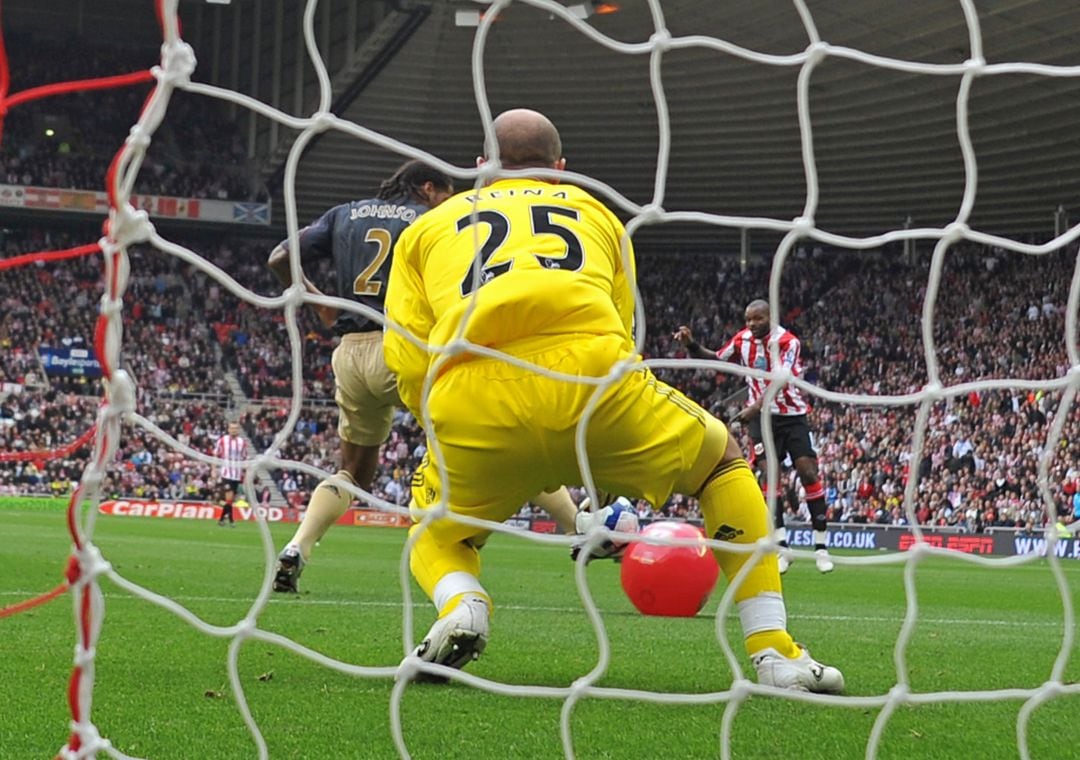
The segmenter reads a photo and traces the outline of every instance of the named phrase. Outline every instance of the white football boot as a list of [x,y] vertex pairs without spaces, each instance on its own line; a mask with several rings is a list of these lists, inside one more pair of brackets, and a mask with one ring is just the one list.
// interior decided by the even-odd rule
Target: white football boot
[[793,561],[793,556],[791,551],[786,547],[780,547],[777,553],[777,557],[779,572],[782,575],[786,573],[790,567]]
[[806,648],[800,644],[801,656],[796,659],[787,658],[772,648],[764,649],[753,657],[752,661],[757,671],[759,684],[786,689],[818,693],[837,694],[842,692],[844,687],[844,679],[842,674],[837,668],[820,663],[813,659]]
[[[413,654],[425,661],[460,669],[470,662],[479,658],[488,641],[490,611],[485,598],[475,595],[465,597],[449,614],[437,620]],[[446,681],[443,677],[422,673],[417,679],[423,681]]]
[[774,539],[780,542],[777,552],[777,557],[779,569],[779,573],[782,575],[786,573],[794,561],[794,555],[787,542],[788,538],[787,530],[784,526],[774,529]]
[[834,569],[834,565],[826,549],[818,549],[815,551],[816,559],[816,566],[819,572],[824,573],[829,573]]

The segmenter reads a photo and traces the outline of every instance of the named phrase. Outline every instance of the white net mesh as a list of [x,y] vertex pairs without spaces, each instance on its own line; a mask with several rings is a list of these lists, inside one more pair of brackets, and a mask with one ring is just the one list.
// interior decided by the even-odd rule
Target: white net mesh
[[[794,55],[767,55],[707,36],[674,37],[668,32],[660,0],[648,2],[655,30],[646,42],[624,43],[603,35],[563,5],[549,0],[517,0],[555,17],[565,28],[617,53],[647,57],[660,139],[651,201],[641,206],[604,183],[572,173],[570,180],[594,191],[629,216],[628,234],[659,222],[686,222],[776,232],[783,236],[773,259],[769,293],[773,323],[780,322],[781,274],[798,241],[809,240],[845,249],[866,250],[905,240],[936,241],[923,304],[921,332],[929,381],[919,392],[900,395],[834,394],[779,371],[770,377],[770,399],[787,382],[824,401],[878,407],[913,407],[917,412],[911,456],[917,462],[924,449],[931,408],[937,402],[966,395],[973,390],[1016,388],[1060,393],[1059,413],[1054,417],[1039,468],[1039,483],[1050,525],[1055,513],[1047,487],[1048,470],[1080,384],[1080,267],[1069,285],[1065,334],[1069,369],[1058,378],[1040,381],[1015,378],[950,385],[941,375],[935,341],[935,311],[947,249],[963,240],[1038,257],[1078,241],[1080,226],[1038,246],[972,230],[968,223],[978,189],[978,166],[968,123],[968,98],[977,78],[1019,73],[1049,77],[1080,77],[1080,68],[1023,63],[988,64],[983,55],[978,13],[972,0],[961,2],[969,34],[970,56],[963,62],[945,65],[887,58],[828,43],[819,36],[812,11],[801,0],[794,2],[808,39],[805,50]],[[479,185],[494,176],[495,163],[480,171],[464,169],[330,113],[331,86],[314,34],[315,1],[307,2],[303,38],[321,90],[317,109],[301,119],[240,93],[190,81],[196,58],[179,33],[176,0],[161,0],[163,39],[161,66],[153,70],[158,84],[117,160],[108,233],[102,241],[107,287],[101,306],[104,327],[102,364],[108,369],[106,401],[99,414],[94,454],[73,502],[97,504],[107,463],[114,457],[125,419],[147,431],[191,459],[213,464],[223,463],[181,443],[136,411],[134,381],[118,366],[123,337],[120,313],[129,273],[127,247],[143,241],[202,270],[238,298],[260,309],[283,309],[291,347],[293,394],[291,413],[270,447],[247,462],[249,493],[254,470],[290,467],[321,478],[325,473],[302,463],[280,459],[277,453],[297,422],[302,400],[302,338],[297,327],[297,310],[311,302],[358,310],[375,320],[382,317],[350,302],[312,296],[297,284],[276,297],[261,297],[201,256],[160,236],[128,199],[152,137],[176,89],[232,102],[299,132],[285,163],[285,213],[294,251],[298,227],[295,181],[301,154],[314,137],[333,129],[404,156],[420,158]],[[832,57],[893,71],[957,79],[956,134],[962,152],[965,178],[962,202],[953,222],[939,228],[899,229],[864,239],[833,234],[814,225],[819,193],[809,89],[815,69]],[[807,193],[803,211],[795,220],[664,211],[671,133],[662,77],[665,53],[686,48],[711,49],[752,63],[798,69],[797,104]],[[589,590],[582,561],[576,568],[577,588],[600,645],[596,666],[567,688],[511,685],[457,671],[444,673],[470,687],[504,695],[562,699],[561,741],[567,758],[575,755],[570,716],[579,700],[589,697],[677,704],[725,704],[720,755],[729,757],[734,718],[749,696],[760,692],[806,702],[880,710],[866,745],[866,757],[875,757],[884,732],[898,707],[933,703],[1024,700],[1015,728],[1020,757],[1029,757],[1027,730],[1033,711],[1055,695],[1080,693],[1080,687],[1062,681],[1076,629],[1072,601],[1060,561],[1051,549],[1047,556],[1061,596],[1064,632],[1059,653],[1044,682],[1036,688],[920,693],[911,690],[907,653],[920,614],[915,575],[924,559],[949,553],[918,541],[908,553],[871,557],[836,557],[841,570],[867,563],[904,565],[907,611],[893,651],[895,686],[886,693],[867,696],[819,696],[770,690],[747,679],[722,625],[733,609],[733,592],[740,580],[730,583],[717,611],[717,637],[735,678],[729,690],[700,694],[605,688],[596,685],[608,668],[611,653],[602,618]],[[64,757],[125,756],[99,734],[91,715],[96,647],[106,609],[97,580],[103,574],[120,588],[165,609],[204,634],[229,640],[228,671],[233,694],[261,757],[268,757],[268,747],[248,706],[238,669],[238,654],[245,641],[256,640],[284,647],[323,666],[360,678],[397,679],[391,698],[392,732],[400,755],[409,756],[400,710],[409,678],[423,664],[407,656],[399,667],[359,667],[323,655],[258,625],[269,598],[276,550],[264,519],[259,521],[266,566],[262,586],[245,617],[232,626],[212,626],[181,605],[125,578],[107,563],[93,543],[96,509],[86,509],[75,527],[79,573],[72,587],[78,631],[75,662],[72,742],[60,752]],[[496,0],[476,28],[472,60],[476,100],[489,146],[492,141],[492,116],[485,87],[484,50],[496,16],[510,5],[510,0]],[[737,376],[755,372],[733,365],[656,359],[644,363],[653,368],[718,367]],[[406,546],[400,566],[404,631],[413,630]],[[949,554],[954,559],[993,568],[1034,561],[1036,556],[999,559]],[[914,512],[917,481],[910,477],[904,495],[904,508],[916,536],[923,536]],[[578,431],[578,451],[586,485],[595,500],[584,443],[588,414]],[[617,366],[597,382],[596,397],[635,366]],[[518,540],[567,545],[569,537],[514,533]],[[485,354],[485,349],[457,340],[441,350],[446,357],[467,348]],[[648,326],[640,299],[636,300],[639,350]],[[770,494],[777,493],[778,463],[769,459]],[[360,497],[384,510],[401,510],[358,491]],[[299,260],[292,257],[293,283],[301,282]],[[759,554],[777,548],[765,543],[749,549]],[[1058,535],[1048,528],[1046,538],[1052,548]],[[415,644],[406,632],[403,653]],[[501,525],[484,525],[495,531],[514,532]],[[427,519],[446,514],[442,504]],[[763,425],[767,445],[771,445],[769,424]],[[439,462],[438,441],[432,441],[434,458]]]

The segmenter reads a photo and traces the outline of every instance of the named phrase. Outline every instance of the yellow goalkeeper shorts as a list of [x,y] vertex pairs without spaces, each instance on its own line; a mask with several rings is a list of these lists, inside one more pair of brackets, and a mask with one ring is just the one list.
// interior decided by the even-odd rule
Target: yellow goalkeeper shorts
[[[454,512],[499,523],[513,515],[523,503],[541,491],[583,482],[575,450],[575,431],[597,386],[551,378],[497,359],[478,358],[453,366],[435,383],[429,401],[438,446],[446,466],[449,505]],[[640,368],[606,389],[588,422],[586,441],[589,463],[598,489],[662,505],[674,490],[695,494],[722,456],[728,441],[725,426],[680,392],[657,379],[648,369]],[[551,370],[580,377],[599,377],[627,356],[624,342],[616,336],[575,335],[535,340],[529,350],[516,349],[513,355]],[[414,505],[423,509],[436,505],[442,492],[433,443],[429,440],[428,456],[413,477]],[[484,531],[444,517],[430,525],[436,542],[443,544],[481,535]]]

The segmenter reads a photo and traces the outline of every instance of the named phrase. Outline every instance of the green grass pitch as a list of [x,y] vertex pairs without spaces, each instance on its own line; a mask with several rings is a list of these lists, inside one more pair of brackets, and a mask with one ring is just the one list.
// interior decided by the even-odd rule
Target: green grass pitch
[[[128,755],[150,758],[254,758],[258,753],[232,698],[226,668],[228,641],[201,634],[176,616],[103,580],[107,609],[98,650],[92,715],[102,734]],[[1063,638],[1063,605],[1046,561],[1010,568],[982,568],[960,561],[936,559],[919,564],[915,578],[921,618],[906,654],[913,693],[1036,687],[1048,679]],[[343,662],[366,666],[395,666],[403,656],[402,613],[398,571],[403,534],[400,530],[337,528],[329,534],[303,576],[300,596],[272,596],[258,625]],[[483,551],[484,580],[497,603],[489,649],[467,672],[503,683],[566,687],[595,667],[600,648],[575,588],[574,567],[563,548],[497,535]],[[240,679],[272,758],[397,758],[390,728],[391,679],[343,675],[275,645],[248,640],[239,651]],[[211,625],[233,625],[247,614],[264,576],[263,550],[254,524],[223,530],[212,522],[100,516],[95,541],[120,575],[178,601]],[[897,682],[893,650],[906,608],[902,565],[841,565],[826,577],[803,559],[784,577],[791,631],[820,658],[843,669],[851,696],[883,695]],[[401,703],[405,737],[412,758],[563,758],[559,732],[561,700],[500,695],[453,683],[409,685]],[[695,619],[662,619],[639,616],[620,590],[617,564],[595,561],[586,572],[611,643],[611,663],[600,686],[700,694],[725,691],[733,678],[715,639],[715,613],[721,589]],[[74,625],[69,595],[44,606],[0,621],[0,758],[50,758],[67,740],[69,715],[65,695],[72,664]],[[718,758],[724,705],[676,705],[591,697],[578,702],[570,717],[577,758]],[[734,758],[862,758],[879,708],[863,706],[823,706],[757,696],[742,704],[734,719],[731,751]],[[1023,699],[992,702],[900,706],[886,725],[878,758],[1017,758],[1016,723]],[[0,501],[0,607],[13,604],[59,583],[69,545],[61,507]],[[1072,719],[1080,710],[1080,698],[1068,693],[1038,707],[1029,726],[1032,758],[1077,757]],[[414,586],[415,637],[426,631],[434,613]],[[1064,569],[1076,604],[1080,564],[1066,562]],[[1073,651],[1065,682],[1077,680],[1080,664]],[[294,526],[271,527],[278,546]],[[739,645],[737,620],[725,621],[730,638]]]

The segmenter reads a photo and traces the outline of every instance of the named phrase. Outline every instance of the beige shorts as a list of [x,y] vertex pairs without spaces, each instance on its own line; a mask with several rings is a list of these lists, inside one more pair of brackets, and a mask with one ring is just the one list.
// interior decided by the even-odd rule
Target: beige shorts
[[332,364],[335,380],[335,399],[339,409],[338,433],[342,440],[361,446],[378,446],[387,439],[392,425],[393,407],[400,404],[395,377],[385,365],[381,330],[344,335],[333,353]]

